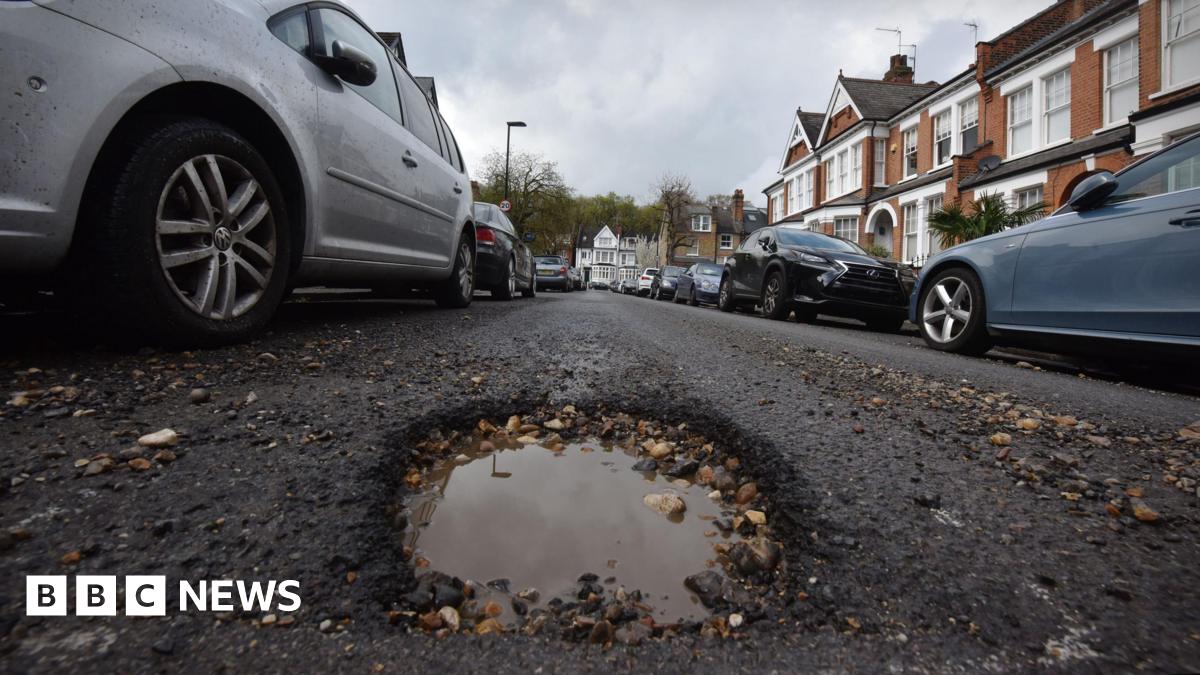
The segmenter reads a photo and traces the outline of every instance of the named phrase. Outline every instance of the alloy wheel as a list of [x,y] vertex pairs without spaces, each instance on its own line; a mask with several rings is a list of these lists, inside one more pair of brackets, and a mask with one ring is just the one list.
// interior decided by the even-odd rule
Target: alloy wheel
[[948,343],[959,337],[966,328],[973,310],[973,300],[970,288],[963,279],[953,276],[942,278],[926,295],[923,305],[921,319],[925,333],[931,339],[940,344]]
[[276,225],[265,191],[244,166],[231,158],[212,154],[193,157],[176,169],[160,195],[156,216],[156,245],[160,266],[172,291],[193,312],[208,319],[227,320],[242,316],[264,296],[274,271],[278,245]]
[[764,314],[773,314],[779,301],[781,286],[778,276],[771,277],[767,285],[763,300],[763,310]]
[[508,264],[507,285],[509,298],[516,294],[515,265],[514,259],[510,258]]
[[457,261],[459,286],[461,294],[464,299],[470,298],[474,288],[474,267],[471,261],[471,254],[470,245],[464,241],[460,248]]

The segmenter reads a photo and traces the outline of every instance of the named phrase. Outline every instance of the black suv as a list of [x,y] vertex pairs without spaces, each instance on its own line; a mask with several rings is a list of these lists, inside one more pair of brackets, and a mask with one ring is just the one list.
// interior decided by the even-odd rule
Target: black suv
[[916,277],[910,266],[872,256],[854,242],[796,227],[778,226],[760,229],[747,238],[726,263],[719,291],[719,309],[729,312],[742,305],[760,305],[768,318],[786,320],[794,310],[800,321],[812,321],[818,313],[860,319],[876,330],[898,331],[904,322]]

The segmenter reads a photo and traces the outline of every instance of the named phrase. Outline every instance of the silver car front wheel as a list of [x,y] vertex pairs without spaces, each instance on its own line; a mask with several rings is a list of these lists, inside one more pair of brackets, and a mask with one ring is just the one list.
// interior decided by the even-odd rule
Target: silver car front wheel
[[159,264],[171,289],[188,309],[207,319],[226,320],[242,316],[257,304],[268,288],[276,267],[277,237],[275,218],[265,192],[250,172],[240,163],[226,156],[210,154],[192,157],[177,168],[162,190],[156,216],[156,245]]
[[970,321],[973,304],[973,298],[970,288],[964,280],[955,276],[947,276],[938,281],[925,296],[921,317],[925,333],[931,339],[941,344],[949,343],[960,336]]

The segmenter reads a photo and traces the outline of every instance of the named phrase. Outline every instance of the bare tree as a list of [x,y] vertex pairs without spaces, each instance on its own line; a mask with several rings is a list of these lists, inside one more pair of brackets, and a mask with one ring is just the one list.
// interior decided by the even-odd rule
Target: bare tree
[[710,207],[718,207],[729,208],[732,204],[732,196],[724,194],[713,194],[708,196],[705,200],[706,205]]
[[666,261],[670,262],[678,248],[690,245],[692,237],[680,233],[687,217],[688,206],[696,202],[691,183],[687,177],[668,173],[663,176],[654,187],[657,205],[660,212],[661,224],[659,243],[663,248],[662,252],[665,256]]
[[[520,233],[535,232],[538,236],[533,248],[549,253],[559,253],[569,247],[579,228],[576,205],[572,193],[559,172],[556,163],[532,153],[517,152],[512,155],[508,191],[512,209],[507,215]],[[505,192],[505,154],[497,151],[484,156],[482,169],[478,174],[481,187],[481,201],[499,204]]]

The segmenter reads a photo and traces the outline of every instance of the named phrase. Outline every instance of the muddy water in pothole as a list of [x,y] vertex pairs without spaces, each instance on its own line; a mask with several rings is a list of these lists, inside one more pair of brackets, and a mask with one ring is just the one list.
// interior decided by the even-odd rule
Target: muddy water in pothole
[[[405,534],[406,544],[434,570],[482,583],[499,578],[509,579],[512,593],[531,587],[540,590],[542,607],[554,595],[573,600],[581,574],[596,573],[607,592],[639,590],[660,621],[701,618],[708,613],[683,584],[685,577],[711,568],[721,573],[712,544],[740,537],[719,532],[712,520],[722,516],[721,507],[707,496],[705,487],[676,482],[655,472],[634,472],[635,457],[602,441],[573,443],[557,454],[538,445],[480,453],[477,440],[465,456],[435,467],[426,475],[427,490],[409,501],[411,527]],[[646,494],[673,492],[686,502],[686,512],[668,517],[642,503]],[[505,620],[514,618],[511,608],[504,602]],[[485,587],[484,598],[496,595]]]

